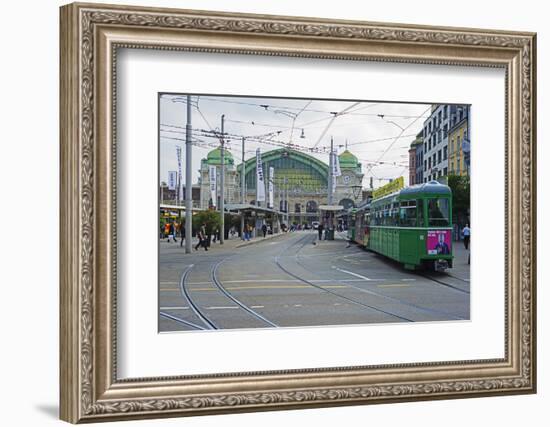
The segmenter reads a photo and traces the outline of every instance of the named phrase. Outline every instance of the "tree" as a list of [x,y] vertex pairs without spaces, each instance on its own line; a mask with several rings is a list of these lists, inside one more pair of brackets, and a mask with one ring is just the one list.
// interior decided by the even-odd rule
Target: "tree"
[[196,213],[193,217],[193,221],[192,226],[194,234],[199,230],[202,225],[205,224],[206,232],[207,235],[211,235],[215,229],[219,229],[220,225],[220,215],[218,211],[212,210],[206,210]]
[[462,225],[469,222],[470,206],[470,180],[469,176],[453,175],[448,175],[448,186],[451,188],[453,201],[453,223]]

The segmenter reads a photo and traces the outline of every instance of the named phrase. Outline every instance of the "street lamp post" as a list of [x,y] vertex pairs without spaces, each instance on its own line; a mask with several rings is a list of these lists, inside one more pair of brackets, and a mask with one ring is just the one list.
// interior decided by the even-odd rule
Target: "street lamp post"
[[289,181],[287,177],[285,177],[285,185],[286,191],[285,189],[286,198],[285,196],[286,201],[285,202],[286,214],[286,218],[287,226],[289,226],[289,220],[290,222],[289,215],[289,209],[290,211],[289,204]]
[[219,237],[220,244],[224,244],[224,215],[225,205],[224,196],[225,184],[224,186],[225,178],[225,174],[224,135],[224,126],[225,116],[226,115],[222,114],[221,119],[221,124],[220,155],[221,159],[220,174],[220,184],[221,188],[220,207],[220,239]]
[[[242,153],[241,174],[241,204],[245,205],[245,139],[243,136],[242,141]],[[244,208],[241,212],[241,239],[244,240],[244,233],[245,217]]]
[[329,167],[328,198],[328,205],[332,205],[333,201],[333,180],[335,177],[333,176],[334,160],[334,153],[333,155],[334,145],[332,137],[331,139],[330,151],[329,160]]
[[186,147],[186,170],[185,172],[186,176],[185,207],[186,211],[185,216],[185,253],[191,253],[192,245],[192,143],[191,139],[192,133],[192,127],[191,100],[191,96],[187,95],[187,113],[186,136],[185,149]]

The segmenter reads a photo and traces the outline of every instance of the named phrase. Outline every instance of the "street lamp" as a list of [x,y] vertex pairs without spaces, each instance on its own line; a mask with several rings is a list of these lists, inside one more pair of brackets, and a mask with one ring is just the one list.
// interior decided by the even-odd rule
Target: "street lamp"
[[354,200],[356,200],[359,198],[362,188],[362,186],[360,185],[353,185],[352,187],[351,185],[352,193]]
[[404,128],[395,122],[390,120],[386,120],[384,117],[386,116],[382,114],[378,114],[378,118],[379,117],[384,121],[387,123],[393,124],[394,125],[401,129],[403,131],[405,131],[405,128]]

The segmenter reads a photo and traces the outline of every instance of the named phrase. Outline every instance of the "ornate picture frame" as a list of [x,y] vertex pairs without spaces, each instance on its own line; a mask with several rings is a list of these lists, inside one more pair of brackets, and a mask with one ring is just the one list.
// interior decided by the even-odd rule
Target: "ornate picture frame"
[[[61,149],[60,260],[60,349],[61,419],[72,423],[267,410],[529,393],[536,392],[536,100],[536,34],[530,33],[346,21],[76,3],[61,7],[60,120]],[[505,102],[506,106],[505,225],[505,357],[500,359],[316,369],[118,380],[116,354],[116,149],[116,61],[118,48],[175,50],[221,53],[410,63],[499,67],[506,72]]]

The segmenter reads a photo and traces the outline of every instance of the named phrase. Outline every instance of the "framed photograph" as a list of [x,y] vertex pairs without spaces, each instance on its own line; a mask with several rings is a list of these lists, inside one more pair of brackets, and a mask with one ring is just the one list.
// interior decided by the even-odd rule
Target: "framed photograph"
[[104,5],[74,4],[61,7],[61,207],[60,359],[61,418],[72,423],[193,415],[529,393],[536,392],[536,116],[536,35],[529,33]]

